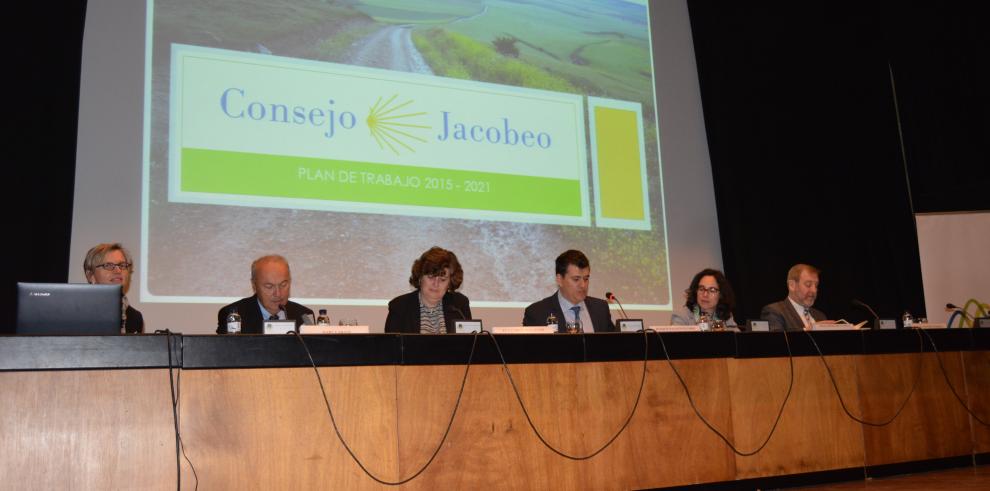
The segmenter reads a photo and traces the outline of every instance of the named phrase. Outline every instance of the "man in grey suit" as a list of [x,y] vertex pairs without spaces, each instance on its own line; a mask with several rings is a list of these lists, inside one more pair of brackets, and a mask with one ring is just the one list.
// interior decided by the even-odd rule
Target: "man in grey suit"
[[791,331],[810,330],[814,323],[825,321],[827,317],[823,312],[812,307],[817,297],[819,281],[819,269],[806,264],[796,264],[790,268],[787,278],[788,297],[781,301],[764,306],[761,312],[761,319],[769,322],[769,331]]

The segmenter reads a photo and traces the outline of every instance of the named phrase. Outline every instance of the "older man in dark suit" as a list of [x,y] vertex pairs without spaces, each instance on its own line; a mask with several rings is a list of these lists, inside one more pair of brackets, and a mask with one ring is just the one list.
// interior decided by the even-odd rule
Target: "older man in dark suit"
[[819,269],[806,264],[796,264],[789,269],[787,282],[788,290],[788,297],[781,301],[766,305],[761,312],[761,319],[767,321],[771,331],[790,331],[811,330],[814,323],[825,321],[827,317],[823,312],[812,307],[817,297],[819,281]]
[[225,306],[219,310],[217,334],[226,334],[226,317],[232,311],[237,311],[241,317],[241,332],[245,334],[263,334],[263,324],[265,320],[294,320],[297,328],[301,325],[305,314],[312,316],[314,311],[304,306],[289,300],[291,285],[291,275],[288,262],[284,257],[277,255],[268,255],[255,260],[251,267],[251,281],[254,295]]

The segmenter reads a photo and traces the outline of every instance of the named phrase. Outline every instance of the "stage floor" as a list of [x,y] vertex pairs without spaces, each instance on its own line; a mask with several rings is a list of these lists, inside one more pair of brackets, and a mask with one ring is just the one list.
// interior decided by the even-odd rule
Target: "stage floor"
[[818,486],[802,487],[798,489],[805,490],[852,490],[867,489],[872,491],[887,490],[896,490],[900,491],[921,490],[929,491],[944,490],[961,491],[990,489],[990,464],[981,466],[960,468],[947,470],[896,476]]

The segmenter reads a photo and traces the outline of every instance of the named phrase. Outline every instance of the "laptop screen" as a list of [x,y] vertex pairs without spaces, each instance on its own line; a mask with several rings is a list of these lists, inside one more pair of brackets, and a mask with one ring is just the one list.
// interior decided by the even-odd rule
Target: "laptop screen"
[[107,335],[120,334],[122,322],[121,309],[122,294],[120,285],[61,284],[43,283],[19,283],[17,287],[18,293],[16,334],[37,335]]

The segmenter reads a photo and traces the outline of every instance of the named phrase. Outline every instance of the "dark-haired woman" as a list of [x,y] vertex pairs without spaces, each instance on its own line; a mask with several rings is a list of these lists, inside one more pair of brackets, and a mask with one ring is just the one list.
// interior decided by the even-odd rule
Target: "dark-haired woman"
[[463,271],[454,253],[439,247],[433,247],[421,255],[413,264],[409,282],[416,290],[395,298],[389,302],[385,329],[385,333],[406,333],[439,334],[454,332],[454,320],[471,319],[469,298],[455,291],[461,286],[463,279]]
[[673,314],[671,321],[672,325],[697,325],[705,317],[710,321],[722,320],[727,327],[735,327],[736,324],[732,316],[732,311],[735,306],[734,294],[731,286],[725,276],[721,271],[713,269],[705,269],[695,275],[689,287],[685,292],[687,300],[683,308]]

